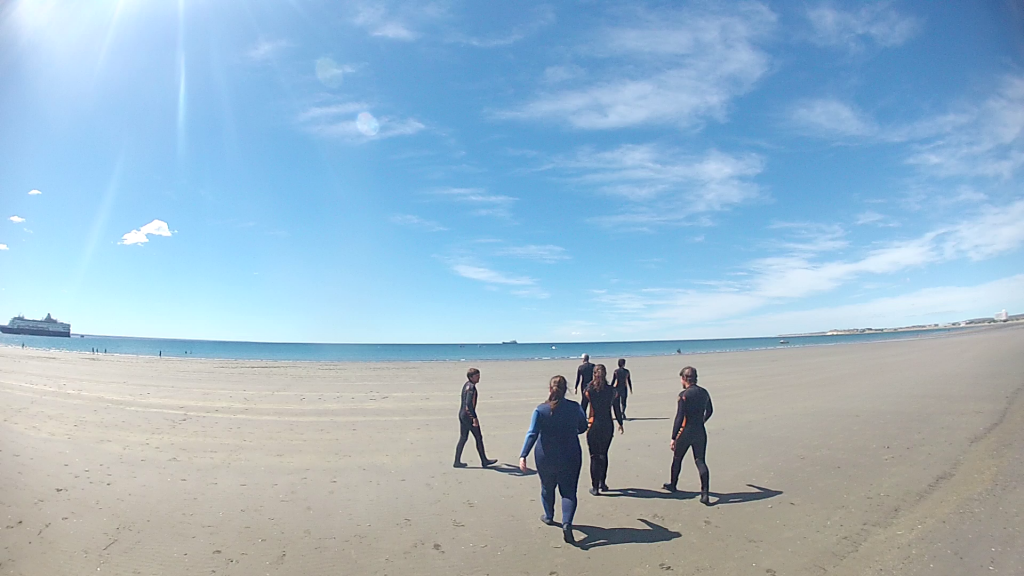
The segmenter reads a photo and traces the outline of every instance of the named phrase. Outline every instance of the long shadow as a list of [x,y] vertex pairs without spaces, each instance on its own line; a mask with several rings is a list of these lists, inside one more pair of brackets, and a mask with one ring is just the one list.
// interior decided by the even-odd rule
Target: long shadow
[[574,525],[574,529],[586,534],[584,539],[577,541],[576,546],[581,549],[586,550],[597,547],[621,544],[636,543],[653,543],[666,542],[680,537],[681,533],[669,530],[664,527],[644,519],[637,519],[648,527],[646,528],[606,528],[584,525]]
[[522,472],[518,466],[513,466],[509,464],[500,463],[483,469],[484,469],[506,474],[506,475],[519,477],[532,476],[537,474],[536,470],[529,469],[526,473]]
[[711,504],[714,506],[727,504],[751,502],[771,498],[783,494],[782,491],[761,487],[751,484],[746,485],[755,489],[755,492],[744,492],[724,493],[710,492],[709,494],[717,499]]
[[621,489],[613,489],[606,492],[602,492],[602,497],[624,497],[644,499],[659,499],[682,500],[693,499],[698,497],[700,493],[683,491],[669,492],[662,490],[652,490],[640,488],[623,488]]
[[625,420],[630,422],[635,421],[648,421],[667,420],[671,419],[667,417],[645,417],[643,418],[626,418]]

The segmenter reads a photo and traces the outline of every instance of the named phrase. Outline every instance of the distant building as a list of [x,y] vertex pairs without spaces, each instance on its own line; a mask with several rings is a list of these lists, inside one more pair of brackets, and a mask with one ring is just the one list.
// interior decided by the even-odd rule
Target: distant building
[[1005,322],[1008,321],[1008,314],[1007,312],[1004,308],[1001,312],[997,313],[994,317],[995,321],[1001,322]]

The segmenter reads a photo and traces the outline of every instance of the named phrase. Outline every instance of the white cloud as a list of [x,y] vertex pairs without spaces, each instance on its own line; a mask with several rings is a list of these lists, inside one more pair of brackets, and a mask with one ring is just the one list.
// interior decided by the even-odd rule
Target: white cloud
[[877,134],[879,129],[871,118],[847,104],[835,99],[814,99],[802,101],[792,108],[789,115],[792,123],[800,130],[816,135],[848,137],[865,137]]
[[1011,178],[1024,164],[1024,76],[1012,76],[1004,79],[998,91],[980,104],[960,113],[947,115],[952,119],[943,126],[944,130],[931,140],[920,143],[908,162],[938,176],[978,176],[1005,179]]
[[503,248],[497,252],[499,255],[510,256],[525,259],[534,260],[545,263],[554,263],[560,261],[566,260],[570,258],[563,247],[552,245],[525,245],[523,246],[515,246]]
[[347,140],[354,142],[361,142],[415,134],[426,128],[424,124],[412,118],[398,118],[387,116],[377,117],[367,111],[365,103],[355,102],[310,107],[299,114],[297,120],[304,129],[316,135]]
[[488,268],[463,264],[455,264],[451,267],[455,273],[463,277],[490,284],[521,286],[532,286],[536,284],[536,280],[526,277],[509,276],[497,271]]
[[855,222],[856,225],[871,225],[881,227],[898,227],[900,223],[889,217],[874,211],[868,210],[857,215]]
[[396,224],[419,228],[431,232],[447,231],[448,228],[434,221],[424,219],[418,216],[412,215],[395,215],[391,217],[391,221]]
[[287,47],[291,46],[291,43],[285,40],[267,40],[263,39],[258,42],[246,52],[246,57],[256,62],[265,62],[271,60],[278,52]]
[[4,244],[0,244],[0,251],[8,251],[9,249],[8,245]]
[[9,217],[9,221],[16,223],[22,223],[26,221],[25,219],[16,215]]
[[588,83],[540,94],[530,102],[499,114],[503,118],[524,119],[546,119],[564,122],[581,129],[610,129],[641,125],[670,123],[681,127],[697,125],[707,118],[724,119],[728,103],[734,98],[749,91],[769,69],[769,56],[754,44],[774,28],[776,15],[760,3],[744,3],[732,15],[709,11],[678,10],[644,14],[634,23],[608,29],[590,46],[581,51],[605,66],[605,70]]
[[646,226],[683,223],[702,213],[725,210],[760,196],[759,187],[750,180],[764,169],[764,160],[756,154],[733,155],[715,150],[696,156],[654,145],[623,145],[616,149],[600,152],[585,149],[570,159],[556,159],[548,168],[567,173],[576,184],[594,187],[603,193],[622,197],[635,203],[630,209],[618,215],[596,217],[597,221],[610,225]]
[[855,11],[845,11],[826,4],[808,9],[807,15],[813,30],[812,41],[819,45],[843,47],[852,51],[862,50],[866,42],[870,41],[881,47],[891,47],[901,45],[912,37],[919,30],[920,25],[917,19],[901,15],[891,8],[887,2],[872,2]]
[[356,67],[349,65],[343,65],[339,64],[329,57],[321,57],[316,60],[314,66],[316,77],[321,83],[330,88],[335,88],[341,85],[345,74],[351,73],[356,71]]
[[39,190],[35,189],[28,191],[28,195],[40,195],[43,193]]
[[[649,328],[670,323],[682,325],[721,321],[742,316],[766,306],[788,302],[830,291],[864,276],[883,276],[938,263],[963,259],[980,260],[1012,252],[1024,245],[1024,198],[1004,206],[987,206],[959,224],[938,228],[912,239],[895,242],[869,250],[860,258],[821,261],[818,257],[821,253],[844,247],[845,243],[831,244],[840,234],[823,233],[817,241],[779,244],[788,251],[777,256],[758,259],[748,264],[736,281],[711,284],[717,288],[710,290],[657,288],[620,292],[606,292],[595,295],[595,300]],[[792,227],[783,223],[775,228]]]
[[149,242],[149,235],[169,237],[173,234],[169,229],[167,223],[161,220],[156,219],[151,222],[143,226],[139,229],[131,231],[123,235],[122,240],[120,244],[126,245],[141,244]]
[[507,46],[515,43],[535,33],[541,29],[554,23],[556,19],[554,10],[547,6],[538,6],[533,11],[531,21],[524,25],[514,27],[508,33],[483,37],[476,37],[459,34],[454,36],[451,41],[481,48],[491,48]]
[[511,205],[516,202],[518,198],[505,195],[489,193],[486,189],[478,188],[448,188],[433,192],[438,197],[474,207],[471,213],[476,216],[485,217],[511,218]]
[[419,35],[413,31],[402,21],[391,16],[383,6],[379,5],[361,7],[352,22],[356,25],[366,29],[371,36],[403,41],[411,41],[416,39]]

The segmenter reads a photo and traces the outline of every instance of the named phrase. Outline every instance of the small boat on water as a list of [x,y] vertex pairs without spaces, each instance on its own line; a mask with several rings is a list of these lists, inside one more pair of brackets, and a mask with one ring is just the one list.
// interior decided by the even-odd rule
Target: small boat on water
[[779,342],[779,344],[788,344],[789,342],[788,340],[782,339]]
[[502,344],[517,344],[519,343],[515,340],[512,340],[508,341],[503,341]]

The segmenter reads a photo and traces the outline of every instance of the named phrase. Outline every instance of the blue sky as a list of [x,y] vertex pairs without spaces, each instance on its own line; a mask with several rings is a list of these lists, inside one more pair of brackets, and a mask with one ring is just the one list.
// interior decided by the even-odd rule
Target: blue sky
[[476,3],[420,2],[13,0],[0,8],[0,314],[55,315],[87,334],[277,341],[362,342],[583,341],[755,336],[846,327],[909,325],[1024,311],[1024,10],[1015,2]]

